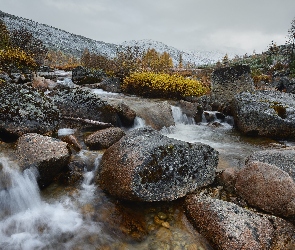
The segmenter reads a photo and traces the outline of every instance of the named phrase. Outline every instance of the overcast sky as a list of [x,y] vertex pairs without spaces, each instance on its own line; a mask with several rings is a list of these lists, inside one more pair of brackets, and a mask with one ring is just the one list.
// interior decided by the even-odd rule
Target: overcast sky
[[283,44],[292,20],[295,16],[295,0],[163,0],[43,0],[0,0],[0,7],[2,11],[46,24],[77,34],[100,41],[118,44],[130,40],[152,39],[185,51],[206,50],[233,50],[250,53],[254,50],[258,52],[265,51],[272,40],[279,44]]

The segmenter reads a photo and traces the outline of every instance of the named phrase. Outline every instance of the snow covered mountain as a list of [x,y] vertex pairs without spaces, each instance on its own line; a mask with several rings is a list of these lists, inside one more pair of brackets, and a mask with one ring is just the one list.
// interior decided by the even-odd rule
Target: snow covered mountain
[[[157,52],[163,53],[165,51],[169,53],[173,60],[175,66],[179,63],[179,58],[181,53],[182,59],[184,64],[187,63],[198,65],[210,64],[216,62],[224,57],[226,53],[225,52],[217,51],[204,51],[188,52],[182,51],[178,49],[160,42],[148,39],[144,39],[142,40],[136,40],[126,41],[121,44],[121,45],[126,46],[136,46],[142,49],[142,50],[146,50],[150,48],[154,48]],[[227,55],[231,58],[235,56],[231,54],[230,54]]]
[[[196,65],[210,64],[222,59],[225,54],[224,52],[214,51],[208,51],[186,52],[177,49],[160,42],[146,39],[137,41],[134,40],[125,42],[119,45],[98,41],[78,35],[73,34],[63,30],[47,25],[36,22],[31,20],[5,13],[0,10],[0,19],[2,19],[8,28],[10,30],[24,28],[28,29],[35,37],[41,40],[48,48],[65,52],[80,58],[85,48],[88,48],[90,52],[93,52],[113,57],[115,56],[118,47],[125,46],[137,46],[144,50],[152,48],[161,53],[165,51],[169,53],[172,58],[175,65],[178,65],[180,54],[182,55],[183,64],[190,63]],[[229,57],[233,57],[235,55],[229,55]]]

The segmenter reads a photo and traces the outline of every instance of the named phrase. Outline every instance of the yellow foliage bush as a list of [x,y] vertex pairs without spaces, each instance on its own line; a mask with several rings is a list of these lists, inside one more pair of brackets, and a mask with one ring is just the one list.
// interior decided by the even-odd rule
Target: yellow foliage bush
[[19,69],[25,69],[23,68],[33,69],[37,67],[37,65],[34,59],[28,54],[19,48],[9,47],[2,50],[0,50],[0,69],[10,71],[11,67],[15,67]]
[[199,81],[177,75],[170,75],[165,73],[143,72],[138,73],[132,73],[130,76],[125,78],[121,87],[123,91],[132,94],[148,97],[178,98],[179,99],[184,97],[193,96],[200,96],[204,94],[210,90],[199,82]]

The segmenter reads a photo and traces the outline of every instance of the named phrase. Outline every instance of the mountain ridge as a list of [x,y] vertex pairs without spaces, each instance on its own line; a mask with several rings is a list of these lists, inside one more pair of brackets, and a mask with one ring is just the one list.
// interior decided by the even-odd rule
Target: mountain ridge
[[[160,42],[149,39],[135,40],[126,41],[120,44],[107,43],[102,41],[99,41],[59,29],[46,24],[42,24],[38,22],[6,13],[0,10],[0,17],[4,22],[9,30],[24,28],[28,29],[34,36],[42,41],[46,47],[55,50],[60,50],[66,53],[71,54],[80,58],[85,48],[87,48],[91,52],[105,55],[109,57],[114,57],[118,48],[122,46],[139,46],[143,51],[153,47],[157,52],[162,53],[165,51],[169,53],[172,58],[175,65],[178,65],[180,54],[182,55],[183,64],[189,63],[195,65],[199,65],[210,64],[216,62],[224,57],[225,53],[216,51],[206,51],[186,52]],[[233,57],[235,55],[229,55],[229,57]]]

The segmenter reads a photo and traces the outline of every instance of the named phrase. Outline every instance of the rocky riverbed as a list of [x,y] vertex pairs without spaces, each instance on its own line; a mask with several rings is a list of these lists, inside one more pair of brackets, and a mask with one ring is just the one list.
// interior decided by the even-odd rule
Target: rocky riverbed
[[[293,158],[295,151],[293,147],[294,131],[293,111],[295,104],[293,94],[270,91],[255,91],[247,67],[224,68],[214,73],[212,95],[204,96],[191,102],[185,101],[147,99],[104,91],[76,85],[64,74],[53,83],[36,77],[29,83],[16,83],[8,82],[1,85],[0,96],[0,146],[1,150],[0,167],[0,196],[1,200],[0,247],[6,249],[251,249],[295,249],[295,186]],[[110,85],[112,80],[102,80]]]

